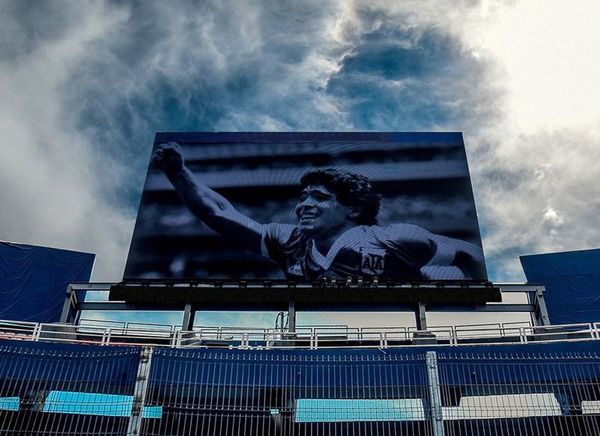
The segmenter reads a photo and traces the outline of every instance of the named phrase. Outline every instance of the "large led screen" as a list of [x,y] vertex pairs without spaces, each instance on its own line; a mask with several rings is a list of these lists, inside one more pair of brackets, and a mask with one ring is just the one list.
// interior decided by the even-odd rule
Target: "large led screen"
[[125,278],[192,279],[287,279],[303,281],[348,277],[394,281],[487,279],[481,241],[462,135],[458,133],[157,133],[125,272]]

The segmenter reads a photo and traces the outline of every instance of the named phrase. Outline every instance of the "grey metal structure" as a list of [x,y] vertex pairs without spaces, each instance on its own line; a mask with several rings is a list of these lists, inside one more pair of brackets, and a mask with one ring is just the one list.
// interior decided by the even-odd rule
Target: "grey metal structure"
[[[416,326],[418,330],[427,330],[427,312],[466,312],[523,313],[530,313],[533,324],[537,326],[551,325],[544,300],[544,285],[524,284],[493,284],[500,289],[502,297],[517,293],[528,294],[528,301],[524,303],[507,303],[499,301],[472,303],[429,302],[425,299],[412,302],[400,302],[392,304],[365,304],[348,308],[340,304],[332,305],[326,310],[360,310],[411,311],[415,313]],[[73,283],[68,288],[61,318],[61,323],[76,323],[81,311],[88,310],[152,311],[169,309],[174,310],[182,310],[184,314],[182,326],[182,330],[190,330],[194,323],[195,313],[207,309],[201,305],[188,302],[159,304],[127,303],[123,301],[86,301],[78,296],[88,291],[109,293],[114,284],[110,283]],[[294,332],[296,323],[296,314],[300,309],[296,300],[290,297],[286,299],[285,307],[280,310],[288,310],[290,331]],[[182,293],[195,285],[182,283],[177,285],[181,288]],[[241,306],[237,310],[252,310],[252,307]],[[365,289],[361,290],[367,297],[370,289]],[[428,288],[436,290],[441,285],[434,285]],[[156,286],[160,291],[162,284],[157,284]],[[302,310],[316,310],[313,308],[305,308]],[[450,284],[449,290],[456,285]],[[246,285],[242,285],[245,290]]]
[[216,348],[251,350],[264,350],[277,349],[281,350],[358,349],[392,349],[415,348],[425,345],[439,347],[457,347],[467,345],[520,345],[546,343],[557,343],[600,340],[600,323],[587,323],[545,326],[536,326],[529,323],[513,322],[490,324],[443,326],[421,330],[411,327],[359,327],[353,328],[346,326],[297,326],[294,332],[277,328],[258,328],[203,326],[196,326],[191,330],[182,330],[169,325],[137,323],[116,323],[97,320],[86,320],[79,325],[61,324],[42,324],[38,323],[0,320],[0,339],[12,339],[28,342],[42,342],[104,345],[143,345],[177,349]]

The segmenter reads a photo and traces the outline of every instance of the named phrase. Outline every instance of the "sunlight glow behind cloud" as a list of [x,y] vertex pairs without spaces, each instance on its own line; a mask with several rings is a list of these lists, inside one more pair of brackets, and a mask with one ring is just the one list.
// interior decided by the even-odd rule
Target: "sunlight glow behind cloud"
[[531,0],[518,2],[514,7],[503,8],[493,22],[482,28],[481,43],[501,65],[506,74],[505,86],[509,95],[509,119],[520,129],[530,133],[539,129],[552,130],[568,127],[577,128],[600,124],[600,86],[598,82],[600,75],[600,4],[594,0],[583,0],[571,2],[560,0]]

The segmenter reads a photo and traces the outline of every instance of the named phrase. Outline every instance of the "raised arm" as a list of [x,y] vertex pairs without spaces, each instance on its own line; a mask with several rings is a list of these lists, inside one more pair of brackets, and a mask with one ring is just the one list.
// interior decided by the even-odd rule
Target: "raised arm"
[[215,231],[227,237],[236,239],[243,245],[260,252],[263,225],[238,212],[227,199],[197,180],[193,173],[186,167],[181,149],[177,143],[171,142],[159,145],[152,158],[152,163],[165,173],[190,211]]

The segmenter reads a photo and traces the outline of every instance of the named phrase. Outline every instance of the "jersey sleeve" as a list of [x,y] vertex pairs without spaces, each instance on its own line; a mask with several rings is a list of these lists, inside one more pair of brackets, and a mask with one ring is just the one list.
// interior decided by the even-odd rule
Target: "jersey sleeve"
[[463,240],[451,238],[439,235],[433,235],[436,246],[436,251],[433,257],[422,270],[424,276],[430,279],[486,279],[487,275],[482,248],[472,243]]
[[261,242],[261,254],[278,262],[281,262],[285,260],[286,247],[296,238],[298,230],[296,226],[289,224],[270,223],[265,225],[264,226]]
[[371,227],[376,237],[397,260],[408,265],[419,268],[428,263],[435,253],[436,245],[432,238],[432,234],[426,230],[418,226],[410,224],[393,224],[385,227]]

